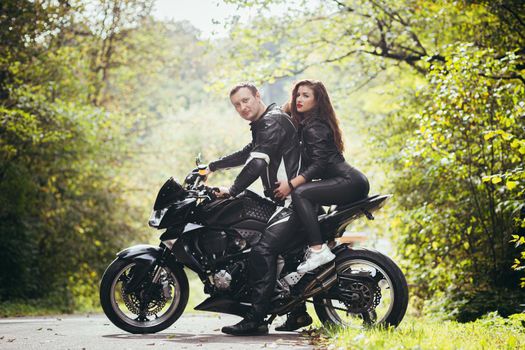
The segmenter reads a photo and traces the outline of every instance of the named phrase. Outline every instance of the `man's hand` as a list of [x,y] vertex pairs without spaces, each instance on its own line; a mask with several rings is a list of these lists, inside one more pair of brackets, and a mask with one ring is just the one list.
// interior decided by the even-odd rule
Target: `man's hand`
[[215,191],[217,198],[227,198],[231,196],[229,192],[229,188],[227,187],[221,186],[219,187],[218,188],[218,192],[217,190]]
[[274,196],[278,199],[283,200],[291,193],[291,189],[286,181],[279,181],[275,183],[278,187],[274,190]]

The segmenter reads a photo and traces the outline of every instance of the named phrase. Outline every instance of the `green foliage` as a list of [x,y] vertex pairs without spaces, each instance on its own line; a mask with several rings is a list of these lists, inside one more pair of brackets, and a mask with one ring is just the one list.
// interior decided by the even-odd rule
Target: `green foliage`
[[523,310],[522,302],[523,298],[523,292],[519,290],[508,288],[494,288],[482,291],[476,290],[472,291],[454,290],[451,288],[445,292],[438,292],[433,299],[425,302],[424,309],[425,312],[444,319],[455,320],[462,322],[468,322],[473,321],[490,312],[495,312],[504,317],[508,317],[518,311]]
[[504,319],[496,313],[490,313],[475,322],[460,324],[456,322],[427,318],[415,318],[409,317],[401,323],[397,329],[381,329],[359,330],[350,328],[329,330],[313,333],[316,346],[337,349],[464,349],[468,350],[481,349],[517,349],[525,347],[525,319],[523,314],[516,314]]
[[[512,218],[520,208],[523,195],[523,166],[525,153],[519,146],[525,137],[521,122],[525,105],[525,87],[517,81],[494,79],[515,64],[512,53],[506,59],[495,59],[492,52],[477,49],[470,45],[458,45],[450,48],[450,59],[443,65],[432,65],[428,73],[429,85],[420,90],[417,98],[426,102],[421,113],[412,116],[418,127],[413,136],[408,139],[400,157],[403,177],[395,184],[405,209],[400,218],[403,223],[399,238],[405,249],[404,254],[410,261],[409,269],[418,271],[416,281],[419,292],[427,293],[445,289],[453,294],[460,292],[485,290],[499,286],[517,286],[517,274],[509,270],[516,252],[509,244],[514,230]],[[407,189],[417,190],[408,194]]]
[[[133,0],[116,2],[100,0],[92,4],[61,2],[4,1],[1,6],[0,83],[0,245],[0,304],[3,315],[51,310],[63,312],[90,310],[98,307],[98,284],[103,271],[118,251],[134,242],[146,243],[148,239],[144,228],[149,212],[143,214],[145,205],[150,211],[153,198],[145,203],[143,194],[135,191],[135,179],[144,176],[148,185],[151,181],[138,155],[153,128],[161,127],[165,116],[188,106],[205,94],[202,81],[208,69],[205,44],[197,40],[197,31],[186,23],[157,22],[149,16],[150,1]],[[153,197],[159,183],[145,189]],[[157,168],[166,164],[154,163]]]
[[[50,89],[48,79],[57,78],[64,84],[63,75],[68,75],[68,67],[54,66],[54,70],[49,70],[49,61],[45,59],[45,67],[32,63],[32,84],[14,85],[10,88],[10,102],[0,107],[2,131],[0,172],[3,190],[0,195],[2,225],[0,231],[2,246],[9,253],[2,256],[2,281],[0,293],[3,300],[15,298],[42,298],[60,290],[68,293],[75,289],[66,286],[67,277],[76,273],[87,261],[93,270],[101,272],[116,250],[121,247],[126,235],[112,236],[107,232],[128,232],[132,211],[118,196],[119,183],[111,181],[106,176],[112,172],[111,160],[114,156],[113,149],[119,145],[120,139],[117,135],[118,116],[108,114],[81,101],[73,101],[72,96],[81,96],[68,89],[77,88],[69,83],[67,87],[55,85]],[[64,306],[74,308],[74,292],[69,303]],[[68,51],[52,52],[52,55],[58,55]],[[39,80],[45,83],[34,84]]]

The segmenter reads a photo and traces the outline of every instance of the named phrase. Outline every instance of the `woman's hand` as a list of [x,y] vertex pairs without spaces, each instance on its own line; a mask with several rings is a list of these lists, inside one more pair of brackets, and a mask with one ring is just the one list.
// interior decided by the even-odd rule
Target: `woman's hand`
[[284,200],[291,192],[292,191],[288,184],[288,182],[284,181],[279,181],[275,183],[278,187],[274,190],[274,195],[277,199]]

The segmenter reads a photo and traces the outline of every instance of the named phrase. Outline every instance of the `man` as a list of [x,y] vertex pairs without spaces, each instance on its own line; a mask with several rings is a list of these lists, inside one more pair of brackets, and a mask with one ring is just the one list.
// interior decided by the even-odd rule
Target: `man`
[[[279,108],[273,104],[265,106],[256,87],[249,83],[243,83],[234,87],[230,93],[230,100],[240,116],[251,123],[252,141],[241,150],[209,164],[209,171],[245,165],[230,188],[220,187],[219,196],[235,196],[241,193],[259,177],[262,179],[265,196],[275,199],[273,190],[277,181],[287,181],[297,175],[300,167],[300,153],[297,132],[290,118]],[[282,252],[293,237],[295,221],[294,216],[283,216],[284,208],[280,207],[272,217],[261,239],[252,249],[249,259],[250,278],[253,289],[252,299],[253,309],[243,320],[232,326],[223,327],[222,332],[234,335],[259,335],[268,333],[268,327],[265,321],[276,280],[277,256]],[[290,322],[296,329],[311,323],[311,318],[306,314],[306,310],[299,309],[300,323],[294,322],[297,318],[287,322],[281,330],[290,330]]]

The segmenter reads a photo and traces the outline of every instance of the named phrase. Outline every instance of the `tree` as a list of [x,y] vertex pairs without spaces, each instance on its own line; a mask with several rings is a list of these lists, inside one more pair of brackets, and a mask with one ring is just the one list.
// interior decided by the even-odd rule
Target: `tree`
[[16,300],[38,300],[38,305],[49,303],[66,311],[97,305],[97,287],[101,274],[116,252],[134,241],[144,242],[147,238],[141,218],[144,204],[133,191],[134,178],[145,173],[143,169],[130,173],[150,126],[169,113],[180,109],[181,88],[189,86],[188,82],[208,68],[193,61],[189,70],[187,62],[207,49],[198,43],[196,30],[186,23],[157,22],[149,16],[152,1],[100,1],[88,2],[47,1],[3,1],[1,16],[0,73],[4,78],[0,83],[0,247],[4,253],[0,258],[0,302]]

